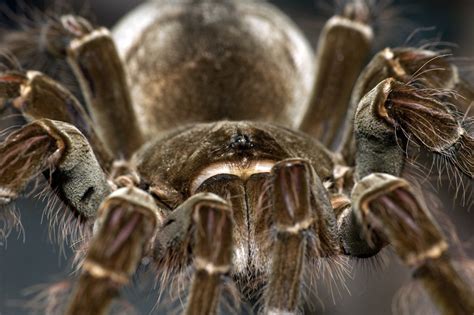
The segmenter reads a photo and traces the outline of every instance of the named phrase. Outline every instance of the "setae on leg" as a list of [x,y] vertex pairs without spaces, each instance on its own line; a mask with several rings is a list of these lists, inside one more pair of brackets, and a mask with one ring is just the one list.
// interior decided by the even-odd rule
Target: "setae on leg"
[[0,98],[2,102],[0,109],[5,109],[10,106],[15,110],[20,111],[22,115],[28,122],[32,122],[38,119],[50,119],[65,122],[76,126],[79,130],[87,139],[103,169],[108,171],[112,164],[112,155],[99,137],[93,123],[77,99],[66,89],[60,84],[42,73],[34,71],[6,71],[0,74]]
[[474,310],[474,291],[454,267],[447,249],[448,245],[442,233],[434,220],[423,204],[415,196],[407,182],[399,178],[386,174],[373,174],[363,178],[354,188],[352,196],[355,210],[355,215],[362,226],[363,234],[370,244],[374,237],[388,240],[393,246],[400,259],[408,266],[415,268],[413,277],[422,283],[432,300],[436,304],[443,314],[449,315],[462,314],[472,314]]
[[383,81],[363,97],[358,106],[355,117],[355,136],[357,148],[356,163],[356,184],[351,194],[352,204],[352,212],[346,216],[345,235],[348,252],[356,252],[360,243],[350,241],[359,227],[359,236],[367,242],[367,248],[376,251],[388,243],[392,244],[400,259],[408,266],[416,268],[414,276],[421,280],[433,301],[444,314],[471,314],[474,310],[474,291],[455,269],[447,251],[448,245],[444,236],[429,212],[406,181],[398,177],[403,169],[404,153],[399,147],[396,136],[396,128],[401,128],[405,135],[417,141],[428,150],[441,154],[448,150],[455,150],[453,164],[468,176],[472,177],[471,160],[473,156],[462,153],[467,145],[457,146],[465,137],[469,137],[449,109],[435,97],[427,93],[427,89],[421,89],[390,79]]
[[66,314],[70,315],[89,314],[106,314],[112,299],[118,295],[121,287],[128,283],[130,277],[134,274],[138,264],[144,254],[149,248],[150,242],[158,225],[161,221],[161,217],[152,197],[139,189],[132,187],[120,189],[111,194],[104,202],[98,211],[98,220],[95,224],[96,233],[89,246],[86,257],[82,264],[82,273],[75,288]]
[[69,63],[80,84],[88,108],[94,121],[98,124],[100,134],[115,155],[122,158],[128,158],[142,145],[144,140],[132,104],[127,84],[125,70],[110,34],[108,30],[104,28],[95,29],[83,18],[70,15],[61,16],[62,27],[69,35],[70,42],[65,49]]
[[110,190],[106,177],[85,137],[72,125],[62,122],[46,119],[41,119],[25,126],[9,135],[5,141],[0,144],[0,204],[6,205],[14,201],[32,179],[39,174],[45,172],[46,176],[51,179],[50,184],[57,189],[56,193],[75,214],[87,219],[94,218],[101,202],[109,194]]
[[189,295],[184,314],[193,315],[216,314],[223,283],[223,277],[231,272],[232,246],[232,226],[231,209],[225,201],[216,195],[209,193],[199,193],[192,196],[170,213],[157,232],[154,250],[154,257],[158,264],[158,268],[164,272],[179,273],[186,267],[191,259],[194,263],[194,272]]
[[338,133],[346,115],[352,89],[361,70],[369,55],[373,38],[373,31],[369,24],[371,17],[370,7],[363,1],[348,1],[342,14],[332,17],[326,24],[320,36],[317,53],[317,70],[313,94],[307,111],[300,126],[301,130],[313,136],[329,147],[337,140]]
[[[446,56],[433,51],[407,47],[393,49],[387,48],[375,55],[359,77],[352,93],[350,105],[343,138],[339,151],[346,163],[351,166],[355,164],[356,146],[356,119],[357,109],[361,107],[360,102],[366,95],[383,81],[390,78],[395,79],[399,83],[395,90],[404,91],[404,94],[412,94],[411,101],[405,105],[413,104],[416,98],[421,102],[419,107],[408,106],[404,108],[399,105],[398,110],[416,112],[410,117],[420,121],[438,114],[426,111],[432,106],[428,103],[439,103],[434,106],[455,120],[456,124],[462,127],[463,116],[468,113],[474,99],[474,89],[460,77],[458,68],[448,60]],[[393,128],[400,129],[402,125],[392,124]],[[397,98],[405,102],[409,100],[405,96],[404,99]],[[410,138],[410,131],[406,129],[408,138]],[[426,126],[432,129],[440,126]],[[411,118],[406,116],[398,118]],[[396,121],[403,124],[402,120]]]
[[[272,177],[273,207],[272,211],[273,219],[274,236],[271,265],[269,272],[269,280],[264,294],[265,302],[265,314],[294,314],[298,312],[303,281],[303,275],[304,265],[309,257],[317,258],[335,256],[339,254],[339,247],[336,236],[333,212],[328,196],[322,183],[312,169],[308,162],[298,159],[289,159],[277,163],[272,169]],[[311,237],[317,241],[310,241]]]

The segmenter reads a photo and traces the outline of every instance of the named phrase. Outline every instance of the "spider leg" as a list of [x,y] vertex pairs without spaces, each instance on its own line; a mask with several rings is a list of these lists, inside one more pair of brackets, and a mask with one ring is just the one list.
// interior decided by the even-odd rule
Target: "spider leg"
[[272,259],[269,282],[265,292],[265,314],[292,314],[297,310],[299,302],[303,267],[306,250],[306,235],[305,231],[309,229],[315,219],[311,216],[310,203],[310,187],[307,165],[293,161],[275,165],[272,171],[275,176],[273,183],[273,207],[274,223],[276,231],[276,239],[273,245]]
[[387,240],[392,244],[397,254],[406,265],[415,268],[414,277],[420,280],[433,301],[444,314],[472,314],[474,310],[474,291],[459,272],[454,268],[449,253],[447,252],[448,246],[442,233],[434,220],[423,204],[416,197],[409,184],[403,179],[388,174],[376,173],[367,176],[357,183],[353,191],[352,198],[356,216],[358,221],[362,226],[363,233],[370,244],[374,235]]
[[449,112],[460,121],[464,119],[463,115],[472,115],[472,106],[474,99],[474,89],[467,83],[460,78],[458,68],[448,60],[446,56],[432,51],[414,48],[386,48],[375,56],[360,75],[355,85],[352,95],[342,141],[338,150],[346,163],[351,166],[355,165],[356,147],[356,137],[354,131],[356,127],[354,119],[361,99],[381,82],[389,78],[393,78],[410,86],[418,85],[423,87],[423,97],[435,99],[444,104],[445,112]]
[[441,155],[460,171],[470,178],[474,178],[474,138],[464,129],[457,116],[438,98],[430,93],[429,89],[412,87],[391,78],[383,81],[361,99],[355,117],[355,128],[357,147],[356,164],[357,176],[361,178],[371,173],[380,172],[398,175],[402,169],[404,153],[399,147],[396,135],[396,131],[402,131],[404,137],[413,141],[432,153]]
[[[360,100],[354,119],[356,154],[355,158],[356,166],[356,180],[361,179],[373,173],[385,173],[400,176],[404,165],[404,155],[396,136],[396,128],[401,127],[409,136],[418,141],[423,146],[434,153],[449,155],[451,161],[458,169],[471,178],[474,176],[474,158],[472,154],[474,146],[474,140],[461,125],[456,117],[444,103],[430,94],[426,95],[426,89],[420,89],[401,83],[392,78],[383,81],[370,91]],[[338,218],[340,229],[343,225],[347,235],[345,242],[346,251],[356,256],[371,256],[388,242],[384,239],[376,239],[377,246],[371,247],[357,235],[360,227],[353,216],[349,215],[353,210],[349,208],[344,210],[345,216]]]
[[98,136],[94,128],[94,125],[86,113],[77,99],[66,89],[60,84],[42,73],[34,71],[21,72],[17,71],[8,71],[0,74],[0,98],[2,102],[1,106],[5,109],[9,107],[20,111],[24,118],[29,122],[44,118],[54,120],[65,122],[76,126],[87,139],[102,167],[106,170],[110,169],[112,162],[112,155]]
[[345,116],[354,84],[369,55],[373,38],[372,28],[367,24],[370,18],[369,7],[362,1],[349,1],[344,10],[343,14],[332,17],[326,24],[320,36],[317,53],[317,72],[311,101],[308,109],[299,128],[303,131],[322,141],[325,145],[329,146],[335,142]]
[[[419,95],[426,90],[415,88],[388,78],[381,82],[360,100],[355,117],[355,125],[357,152],[356,159],[356,184],[352,192],[352,209],[348,208],[338,219],[339,227],[342,231],[343,245],[345,253],[356,256],[369,256],[374,254],[389,242],[393,245],[397,253],[405,264],[417,268],[415,275],[421,280],[432,299],[445,314],[471,314],[474,309],[474,292],[454,268],[447,252],[447,243],[436,223],[407,182],[395,176],[399,176],[403,168],[404,154],[400,149],[395,136],[395,125],[405,126],[405,130],[422,140],[422,144],[433,151],[438,147],[441,152],[448,146],[452,146],[464,136],[463,129],[449,110],[433,97]],[[459,154],[457,158],[466,164],[454,164],[468,175],[473,171],[462,167],[472,162],[472,156]],[[410,117],[400,116],[399,109],[415,108]],[[419,119],[412,125],[403,125],[403,119],[411,119]]]
[[135,187],[129,187],[120,189],[111,194],[102,204],[98,211],[98,220],[95,227],[95,234],[88,249],[87,255],[82,264],[82,273],[73,292],[66,314],[70,315],[79,314],[106,314],[113,298],[117,296],[121,287],[128,283],[129,279],[133,274],[147,249],[158,225],[161,221],[162,217],[151,196]]
[[160,267],[167,270],[180,269],[186,265],[189,259],[188,246],[191,242],[191,248],[195,270],[192,281],[190,295],[188,299],[185,314],[192,315],[216,314],[221,290],[222,276],[231,272],[232,248],[232,227],[231,208],[225,201],[216,195],[209,193],[198,193],[189,198],[170,214],[159,230],[155,240],[154,257],[161,262]]
[[195,272],[193,277],[190,296],[186,308],[185,314],[190,315],[200,315],[215,314],[220,293],[221,276],[227,274],[231,271],[232,249],[232,227],[231,210],[229,206],[225,203],[213,201],[211,202],[201,202],[194,207],[193,222],[195,226],[194,239],[195,243],[194,248],[194,260]]
[[[307,162],[299,159],[290,159],[278,163],[272,168],[273,182],[273,216],[275,235],[269,281],[265,291],[265,314],[293,314],[297,312],[300,300],[300,293],[303,281],[302,277],[305,261],[309,255],[319,257],[337,255],[339,246],[336,240],[335,223],[330,202],[322,182],[316,176]],[[308,253],[311,234],[316,235],[315,253]]]
[[65,48],[69,63],[80,84],[88,108],[93,120],[98,126],[99,133],[115,155],[121,158],[128,158],[143,144],[144,140],[131,101],[126,79],[126,75],[124,67],[116,49],[115,44],[108,30],[104,28],[93,29],[85,19],[75,16],[67,15],[61,17],[62,26],[69,35],[70,42]]
[[27,125],[9,135],[4,142],[0,144],[0,206],[8,205],[23,191],[30,180],[40,173],[50,170],[51,180],[51,185],[57,188],[57,194],[75,213],[85,218],[93,218],[103,199],[109,194],[110,190],[106,177],[86,139],[78,129],[68,123],[46,119],[41,119]]

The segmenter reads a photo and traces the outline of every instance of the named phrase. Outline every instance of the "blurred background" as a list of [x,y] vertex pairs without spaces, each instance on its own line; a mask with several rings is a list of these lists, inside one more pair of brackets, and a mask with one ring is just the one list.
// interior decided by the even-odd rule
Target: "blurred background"
[[[20,201],[22,221],[25,231],[25,242],[14,234],[8,239],[7,247],[0,247],[0,315],[29,313],[22,307],[29,298],[25,298],[25,290],[35,285],[68,277],[68,264],[72,253],[66,249],[65,253],[60,253],[58,246],[49,242],[47,222],[41,215],[46,204],[30,199]],[[436,26],[435,30],[419,33],[408,43],[415,46],[423,39],[444,41],[456,44],[455,51],[456,55],[474,58],[474,0],[394,0],[387,10],[382,10],[377,28],[378,43],[376,49],[404,44],[411,33],[417,28]],[[319,292],[324,305],[318,314],[391,314],[392,300],[398,289],[410,280],[410,271],[399,265],[393,255],[386,250],[382,258],[377,258],[366,261],[352,262],[354,269],[352,276],[346,283],[350,293],[343,289],[335,295],[334,302],[323,289]],[[317,43],[318,35],[325,21],[330,15],[334,7],[329,0],[276,0],[272,2],[290,16],[303,30],[314,48]],[[143,1],[137,0],[92,0],[86,5],[83,0],[69,1],[77,10],[88,6],[97,23],[110,27],[128,11]],[[474,214],[461,206],[461,202],[452,199],[453,192],[448,189],[443,197],[447,214],[458,228],[461,241],[472,255],[471,245],[474,240],[473,226]],[[138,301],[139,314],[147,314],[154,303],[154,294],[129,293],[132,299]],[[16,12],[19,6],[17,0],[0,0],[3,5]],[[29,5],[44,7],[44,1],[20,0]],[[466,184],[472,187],[472,181]]]

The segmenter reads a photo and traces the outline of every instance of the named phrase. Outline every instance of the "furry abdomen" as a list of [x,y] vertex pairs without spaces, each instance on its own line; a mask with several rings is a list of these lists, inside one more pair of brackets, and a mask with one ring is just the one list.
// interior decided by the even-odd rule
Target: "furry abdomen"
[[127,68],[133,101],[138,117],[148,136],[183,124],[223,120],[249,120],[272,121],[291,127],[299,123],[308,101],[313,82],[314,64],[311,48],[300,32],[289,19],[271,5],[263,2],[245,1],[181,1],[161,0],[144,4],[124,18],[115,29],[114,37]]

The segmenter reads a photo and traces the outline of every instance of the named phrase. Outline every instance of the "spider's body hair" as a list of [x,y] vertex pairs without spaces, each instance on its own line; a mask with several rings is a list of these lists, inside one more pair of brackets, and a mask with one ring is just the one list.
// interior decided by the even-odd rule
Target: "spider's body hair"
[[16,232],[18,236],[24,235],[24,231],[23,227],[21,223],[21,219],[19,210],[13,205],[9,205],[7,208],[3,207],[0,216],[0,246],[5,247],[7,246],[7,239],[11,233]]

